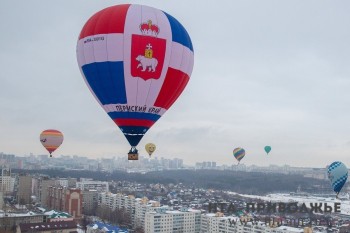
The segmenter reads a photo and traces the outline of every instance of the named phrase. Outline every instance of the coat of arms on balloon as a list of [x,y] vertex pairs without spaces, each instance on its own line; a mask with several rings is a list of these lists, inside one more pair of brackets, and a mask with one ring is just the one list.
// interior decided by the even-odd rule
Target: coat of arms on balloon
[[153,24],[151,20],[148,20],[148,22],[143,22],[140,26],[141,35],[132,34],[131,59],[131,75],[134,77],[139,77],[145,80],[152,79],[156,79],[160,78],[164,62],[165,51],[166,47],[166,40],[161,38],[157,38],[160,29],[157,25]]

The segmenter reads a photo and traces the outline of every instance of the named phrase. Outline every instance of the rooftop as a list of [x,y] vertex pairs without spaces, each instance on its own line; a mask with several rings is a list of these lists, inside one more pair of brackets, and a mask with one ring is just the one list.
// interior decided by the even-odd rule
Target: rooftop
[[56,230],[69,229],[77,229],[77,226],[75,222],[73,221],[66,221],[64,222],[56,222],[48,223],[44,222],[40,223],[20,223],[19,226],[21,230],[21,232],[28,232],[34,230],[39,232],[42,231]]

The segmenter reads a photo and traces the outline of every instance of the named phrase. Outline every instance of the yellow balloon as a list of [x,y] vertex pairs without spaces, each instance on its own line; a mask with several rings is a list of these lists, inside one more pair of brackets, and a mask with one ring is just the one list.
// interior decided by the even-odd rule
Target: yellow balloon
[[152,153],[155,151],[156,147],[156,145],[152,143],[149,143],[145,145],[145,148],[151,158]]

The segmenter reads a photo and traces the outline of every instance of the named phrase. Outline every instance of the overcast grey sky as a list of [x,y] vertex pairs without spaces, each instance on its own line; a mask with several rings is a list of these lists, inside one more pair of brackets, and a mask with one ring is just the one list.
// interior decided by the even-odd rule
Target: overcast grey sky
[[[91,158],[125,156],[130,147],[119,129],[94,99],[81,76],[76,59],[76,44],[81,28],[94,13],[106,7],[123,3],[143,4],[163,10],[176,18],[184,25],[192,39],[195,55],[194,69],[189,83],[178,100],[148,132],[138,146],[142,155],[146,155],[144,144],[154,142],[157,146],[156,156],[170,158],[182,158],[188,164],[198,161],[215,161],[221,164],[236,164],[231,151],[236,147],[244,147],[247,156],[241,162],[248,165],[288,164],[294,166],[324,167],[334,161],[339,160],[350,166],[350,26],[350,1],[308,1],[302,0],[270,1],[264,0],[228,1],[91,1],[81,0],[41,1],[37,0],[25,1],[6,0],[0,2],[0,68],[0,151],[20,155],[47,153],[39,141],[39,135],[42,130],[50,128],[57,129],[64,133],[65,139],[62,145],[54,154],[87,156]],[[263,149],[267,144],[273,148],[267,157]]]

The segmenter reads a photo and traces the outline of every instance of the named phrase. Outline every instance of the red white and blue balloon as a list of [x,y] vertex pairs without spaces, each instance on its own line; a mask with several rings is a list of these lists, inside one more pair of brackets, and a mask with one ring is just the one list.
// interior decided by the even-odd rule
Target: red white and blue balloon
[[77,45],[77,58],[79,67],[88,87],[102,107],[122,131],[132,147],[135,147],[150,128],[172,105],[178,98],[183,91],[188,82],[193,69],[194,57],[192,42],[186,30],[174,17],[160,10],[151,7],[140,5],[123,4],[110,7],[99,11],[88,20],[80,33]]
[[333,190],[337,193],[339,193],[346,182],[348,177],[348,170],[346,166],[341,162],[335,161],[337,162],[333,162],[328,168],[328,178],[330,179]]

